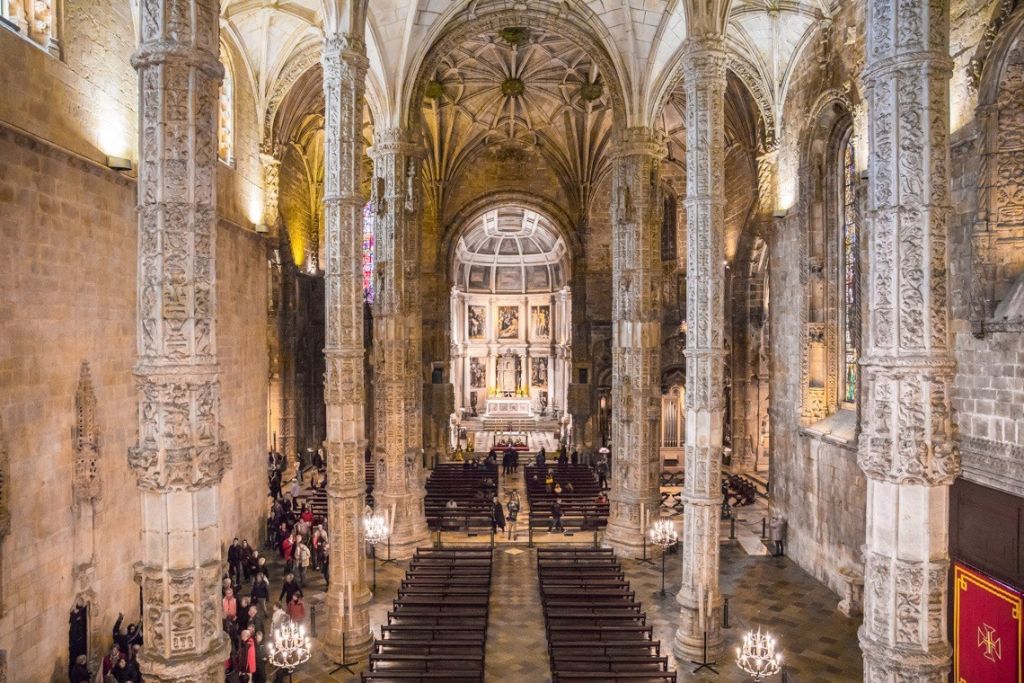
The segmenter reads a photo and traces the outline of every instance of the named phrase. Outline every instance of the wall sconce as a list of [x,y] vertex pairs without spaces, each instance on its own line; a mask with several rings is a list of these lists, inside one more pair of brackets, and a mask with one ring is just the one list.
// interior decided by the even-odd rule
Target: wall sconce
[[259,234],[266,234],[269,232],[269,228],[265,223],[261,223],[254,226],[255,232]]
[[868,169],[864,169],[860,171],[860,175],[859,176],[861,181],[868,181],[869,179],[869,173]]
[[106,156],[106,165],[113,170],[126,172],[132,170],[133,166],[132,161],[127,158],[111,156]]
[[789,210],[785,209],[778,208],[773,211],[773,218],[780,219],[786,218]]

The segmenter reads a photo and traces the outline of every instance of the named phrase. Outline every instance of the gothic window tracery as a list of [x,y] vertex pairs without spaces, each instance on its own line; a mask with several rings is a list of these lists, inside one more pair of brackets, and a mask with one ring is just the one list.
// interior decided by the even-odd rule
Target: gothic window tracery
[[371,200],[365,204],[363,208],[362,261],[362,273],[364,298],[365,302],[372,305],[374,301],[374,286],[373,279],[375,262],[374,211]]
[[853,404],[857,401],[859,378],[858,367],[860,332],[860,238],[859,213],[856,206],[856,191],[857,175],[853,136],[848,134],[841,149],[842,159],[842,186],[840,195],[842,204],[839,212],[841,223],[839,238],[842,292],[841,310],[843,351],[842,356],[842,403]]
[[224,77],[221,83],[219,93],[218,122],[218,157],[226,163],[233,163],[234,119],[234,79],[229,57],[225,49],[221,45],[220,60],[224,68]]

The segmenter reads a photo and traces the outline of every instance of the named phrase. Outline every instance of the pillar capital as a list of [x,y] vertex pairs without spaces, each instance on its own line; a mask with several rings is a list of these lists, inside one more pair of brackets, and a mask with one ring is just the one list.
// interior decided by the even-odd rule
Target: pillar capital
[[631,127],[621,131],[616,142],[613,152],[613,159],[630,156],[643,156],[652,157],[660,160],[667,155],[667,143],[664,135],[655,129],[644,127]]

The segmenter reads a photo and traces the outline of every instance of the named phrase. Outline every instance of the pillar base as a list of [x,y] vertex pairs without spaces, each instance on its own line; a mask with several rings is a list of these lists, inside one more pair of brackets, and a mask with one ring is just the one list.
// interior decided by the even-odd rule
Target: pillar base
[[[602,546],[612,548],[619,558],[639,559],[643,557],[644,539],[645,533],[638,527],[631,527],[613,524],[609,521],[605,531]],[[648,541],[647,546],[647,557],[651,559],[652,545]]]
[[677,670],[685,669],[685,664],[691,662],[714,662],[721,659],[724,641],[721,629],[722,608],[720,603],[712,606],[711,614],[707,616],[707,641],[705,653],[704,629],[700,625],[699,610],[684,605],[681,609],[679,623],[673,642],[673,653],[677,663]]
[[[351,610],[346,607],[345,613],[341,615],[342,601],[340,592],[344,587],[336,587],[332,585],[329,589],[326,601],[328,616],[327,624],[323,635],[320,639],[320,645],[326,657],[335,663],[350,662],[359,662],[367,659],[373,644],[373,635],[370,630],[368,608],[372,598],[371,593],[363,586],[364,594],[353,594]],[[341,637],[344,629],[344,639]]]
[[[375,512],[386,513],[394,507],[395,517],[392,527],[390,539],[390,558],[397,560],[408,560],[414,556],[417,548],[429,545],[430,533],[423,511],[423,502],[424,494],[421,488],[420,494],[409,492],[393,495],[382,492],[375,492]],[[376,550],[376,555],[379,561],[388,557],[388,543],[381,543]]]
[[179,683],[183,681],[205,681],[222,680],[224,673],[224,663],[228,658],[230,650],[226,635],[221,633],[214,646],[204,653],[199,653],[189,656],[181,656],[168,659],[154,654],[151,643],[147,642],[140,652],[139,663],[144,678],[147,682],[158,683]]
[[951,669],[952,649],[947,643],[933,645],[927,653],[915,647],[895,647],[872,639],[866,635],[863,624],[858,631],[858,639],[863,654],[865,683],[898,683],[904,681],[914,681],[918,683],[946,683]]

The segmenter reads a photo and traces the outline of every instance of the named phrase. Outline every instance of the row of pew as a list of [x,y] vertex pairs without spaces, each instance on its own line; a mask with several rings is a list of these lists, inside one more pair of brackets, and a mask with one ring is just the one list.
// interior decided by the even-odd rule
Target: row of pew
[[[544,466],[528,465],[525,469],[525,479],[530,510],[529,521],[530,529],[546,530],[551,525],[551,509],[556,500],[561,500],[562,526],[567,530],[596,531],[606,526],[609,513],[609,503],[596,503],[597,497],[601,490],[591,468],[581,464],[548,464]],[[563,491],[559,494],[548,490],[545,481],[548,470],[553,474],[554,481],[561,485]],[[571,482],[572,492],[567,491]]]
[[654,638],[653,629],[611,549],[572,546],[538,548],[538,572],[553,683],[568,683],[582,681],[663,683],[676,681],[676,673],[669,670],[668,657],[662,654],[660,641]]
[[[497,468],[481,465],[474,467],[464,463],[444,463],[435,467],[426,483],[425,512],[428,526],[433,530],[454,531],[491,528],[492,500],[496,492],[498,479]],[[454,501],[457,507],[453,509],[446,508],[448,501]]]
[[492,555],[489,547],[477,548],[418,548],[382,628],[381,637],[375,643],[369,659],[369,670],[362,674],[362,681],[380,683],[408,683],[414,681],[444,681],[448,683],[481,683],[484,679],[484,662],[492,571]]

